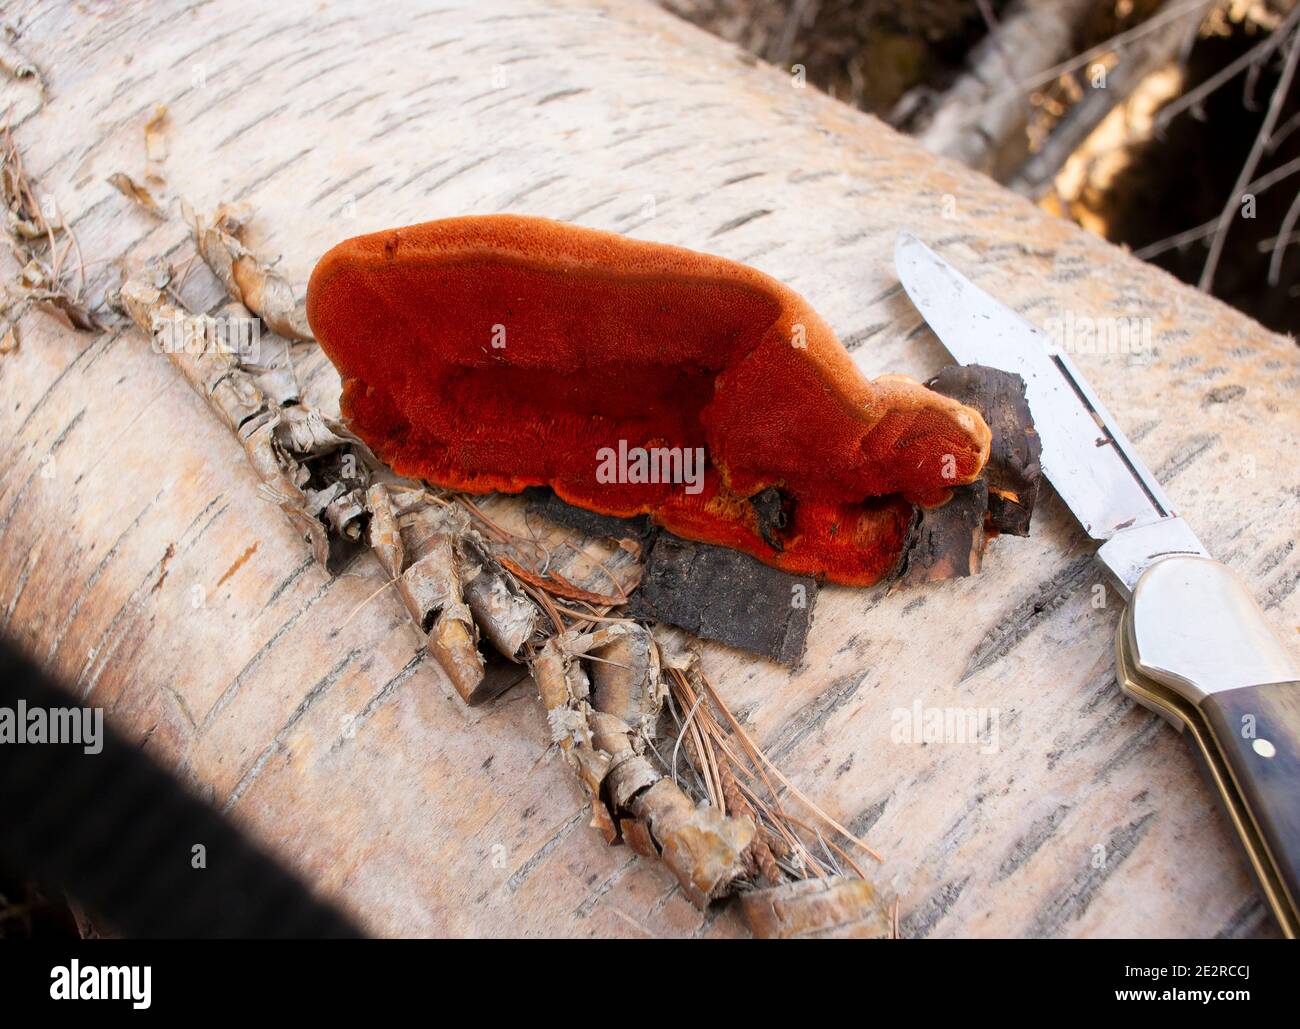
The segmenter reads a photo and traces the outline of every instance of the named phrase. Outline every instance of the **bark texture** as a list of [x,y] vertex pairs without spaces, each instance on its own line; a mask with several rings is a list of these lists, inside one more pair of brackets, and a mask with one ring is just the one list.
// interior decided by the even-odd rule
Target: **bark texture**
[[[42,70],[49,96],[39,109],[29,80],[0,81],[29,170],[78,231],[93,298],[118,284],[117,256],[139,263],[180,245],[185,227],[140,209],[106,180],[145,169],[144,125],[166,104],[166,153],[148,155],[168,188],[202,212],[244,200],[255,208],[243,242],[300,293],[316,259],[343,236],[450,215],[514,211],[568,220],[746,260],[806,295],[869,374],[931,375],[948,360],[897,286],[890,261],[896,231],[910,229],[1031,318],[1149,319],[1151,346],[1141,353],[1077,353],[1077,360],[1207,545],[1244,575],[1283,631],[1300,623],[1300,559],[1291,530],[1300,506],[1295,345],[962,168],[651,7],[578,0],[372,5],[222,2],[13,6],[22,52]],[[744,932],[734,912],[699,914],[666,869],[600,839],[530,688],[470,711],[429,661],[385,570],[368,554],[330,578],[277,507],[263,498],[239,442],[134,326],[83,334],[34,309],[0,357],[0,626],[377,934],[726,935]],[[887,856],[873,871],[882,894],[899,894],[903,935],[1232,935],[1269,932],[1243,863],[1177,735],[1117,694],[1111,648],[1120,605],[1102,590],[1089,543],[1047,489],[1030,538],[994,540],[978,578],[894,591],[823,590],[803,662],[794,672],[706,644],[709,677],[796,784]],[[995,731],[972,743],[922,742],[926,712],[996,709]],[[310,344],[293,357],[305,398],[333,414],[340,384]],[[492,505],[501,522],[523,527],[522,499]]]

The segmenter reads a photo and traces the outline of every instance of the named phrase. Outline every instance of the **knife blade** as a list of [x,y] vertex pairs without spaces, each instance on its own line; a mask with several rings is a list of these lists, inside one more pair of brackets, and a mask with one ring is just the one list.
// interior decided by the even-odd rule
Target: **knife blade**
[[1049,335],[974,285],[913,235],[901,232],[896,245],[895,264],[905,290],[936,335],[960,364],[979,363],[1019,374],[1026,382],[1026,395],[1042,445],[1042,467],[1053,486],[1092,538],[1104,541],[1133,529],[1153,528],[1130,536],[1108,549],[1102,559],[1126,599],[1137,579],[1156,558],[1175,553],[1208,555],[1193,532],[1181,519],[1122,431],[1067,355],[1057,352]]
[[1117,679],[1124,692],[1186,733],[1243,846],[1266,901],[1287,936],[1300,935],[1300,666],[1270,627],[1241,578],[1210,557],[1070,357],[1054,346],[1050,336],[970,281],[916,237],[904,231],[895,244],[895,267],[905,291],[940,341],[961,364],[983,364],[1021,375],[1041,444],[1043,472],[1091,538],[1104,542],[1096,554],[1127,604],[1116,639]]

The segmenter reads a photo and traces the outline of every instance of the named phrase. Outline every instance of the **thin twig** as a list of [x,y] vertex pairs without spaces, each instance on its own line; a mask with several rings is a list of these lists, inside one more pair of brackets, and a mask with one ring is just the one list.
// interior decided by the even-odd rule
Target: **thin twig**
[[1207,260],[1197,286],[1206,293],[1211,291],[1216,270],[1221,257],[1228,230],[1246,185],[1251,179],[1274,128],[1288,94],[1300,55],[1300,33],[1296,33],[1290,45],[1284,69],[1270,100],[1269,107],[1232,191],[1226,199],[1215,230]]
[[1260,63],[1277,48],[1300,19],[1300,6],[1297,6],[1279,27],[1241,56],[1225,66],[1212,76],[1163,107],[1155,120],[1153,128],[1157,134],[1162,133],[1173,119],[1186,110],[1197,105],[1204,99],[1249,66]]
[[626,593],[621,597],[609,596],[590,592],[574,585],[555,572],[551,572],[549,578],[545,578],[523,568],[506,557],[498,557],[500,564],[518,578],[529,583],[535,587],[565,599],[590,603],[597,606],[611,607],[620,605],[626,601]]
[[1298,192],[1284,217],[1280,230],[1273,243],[1268,272],[1268,284],[1275,287],[1279,285],[1284,252],[1291,233],[1300,217],[1300,192]]
[[351,613],[344,620],[339,627],[340,630],[348,625],[355,615],[374,599],[396,583],[398,579],[395,578],[387,580],[378,588],[356,605]]
[[[1150,244],[1133,252],[1134,257],[1147,261],[1160,254],[1203,238],[1213,232],[1218,223],[1218,216],[1202,224]],[[1300,170],[1300,158],[1296,158],[1282,165],[1248,184],[1243,191],[1259,195],[1266,191],[1274,185]]]
[[809,808],[846,838],[854,843],[877,861],[883,862],[881,855],[836,820],[809,798],[777,768],[762,751],[754,747],[743,727],[721,702],[712,686],[706,680],[702,680],[704,687],[728,720],[733,730],[744,739],[749,741],[752,753],[756,754],[778,780]]
[[1087,65],[1096,58],[1120,49],[1127,44],[1157,30],[1169,22],[1196,12],[1205,7],[1205,0],[1188,0],[1183,4],[1164,9],[1149,19],[1094,46],[1074,57],[1050,67],[1013,87],[996,91],[983,100],[982,107],[1020,93],[1037,89],[1054,81],[1062,75],[1069,73]]
[[1009,80],[1019,90],[1020,86],[1013,61],[1007,52],[1003,41],[999,33],[1000,27],[989,0],[976,0],[976,5],[986,28],[988,36],[1002,61]]

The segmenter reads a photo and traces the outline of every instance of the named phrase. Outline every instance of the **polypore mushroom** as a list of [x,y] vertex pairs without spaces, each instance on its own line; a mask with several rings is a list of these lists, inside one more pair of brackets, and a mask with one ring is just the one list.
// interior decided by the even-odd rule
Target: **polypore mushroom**
[[801,297],[764,273],[722,258],[536,218],[499,215],[448,219],[356,237],[334,247],[319,261],[309,284],[307,308],[311,328],[343,378],[342,410],[353,428],[395,471],[461,491],[514,491],[546,484],[568,502],[609,515],[646,514],[680,536],[743,550],[778,568],[850,584],[874,583],[896,563],[915,504],[943,504],[952,488],[978,478],[989,454],[990,432],[978,412],[900,375],[866,381],[827,325]]

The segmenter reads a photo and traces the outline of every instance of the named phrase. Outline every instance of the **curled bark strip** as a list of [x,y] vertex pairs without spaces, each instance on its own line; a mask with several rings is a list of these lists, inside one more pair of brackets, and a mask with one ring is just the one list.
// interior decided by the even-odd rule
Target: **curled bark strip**
[[495,695],[494,683],[487,680],[485,659],[478,646],[479,632],[469,605],[465,603],[462,579],[462,562],[454,535],[446,533],[435,537],[426,553],[405,570],[398,580],[398,590],[412,618],[427,635],[426,650],[438,663],[467,704],[477,705]]
[[637,853],[660,855],[692,901],[701,907],[733,890],[735,881],[751,872],[747,852],[756,832],[752,819],[729,817],[708,804],[697,808],[688,795],[650,763],[647,745],[665,696],[658,648],[644,627],[622,622],[585,635],[571,631],[547,641],[531,665],[547,713],[552,738],[580,778],[592,806],[592,825],[614,843],[621,826]]
[[222,207],[210,223],[196,218],[193,231],[200,254],[232,298],[241,302],[260,317],[273,332],[287,339],[296,340],[313,340],[303,306],[294,299],[293,290],[287,281],[270,267],[257,259],[236,236],[244,218],[232,208]]
[[298,404],[284,407],[262,389],[256,376],[242,364],[240,355],[219,332],[215,319],[190,313],[168,302],[162,288],[170,280],[170,269],[155,267],[129,279],[118,293],[123,308],[239,440],[260,480],[260,492],[283,510],[310,546],[314,558],[331,572],[341,569],[360,548],[367,514],[364,498],[369,479],[367,452],[345,428]]
[[43,77],[37,66],[16,48],[8,38],[9,32],[0,33],[0,73],[14,80],[30,79],[35,83],[43,103],[46,96],[47,88]]
[[657,718],[663,696],[657,649],[644,627],[619,624],[586,635],[571,631],[548,641],[531,665],[547,713],[552,739],[578,774],[593,806],[593,827],[600,829],[610,843],[617,839],[614,813],[627,813],[635,796],[659,780],[659,774],[643,755],[648,734]]
[[485,663],[477,648],[477,641],[471,614],[464,604],[449,604],[442,609],[426,643],[426,649],[448,675],[457,691],[468,705],[474,706],[490,699],[491,693],[482,689],[485,678]]
[[[96,331],[101,327],[93,312],[82,300],[85,284],[85,269],[76,233],[63,224],[55,202],[47,218],[46,209],[54,202],[48,197],[38,203],[38,192],[26,173],[22,156],[12,139],[7,122],[0,134],[0,201],[3,205],[3,229],[9,236],[10,249],[21,270],[13,280],[0,285],[0,307],[10,324],[17,323],[28,309],[38,307],[49,312],[75,330]],[[76,288],[70,284],[71,275],[64,261],[69,246],[76,259]],[[64,242],[62,249],[56,245],[56,233]]]
[[210,344],[210,321],[201,315],[193,315],[167,302],[161,289],[134,277],[122,286],[119,295],[124,307],[138,327],[148,335],[229,428],[234,431],[266,410],[265,398],[251,376],[241,370],[236,356]]
[[154,217],[161,218],[165,217],[166,213],[163,207],[148,187],[135,181],[131,176],[123,172],[116,172],[108,177],[107,182],[130,200],[138,207]]
[[643,755],[668,689],[661,678],[662,661],[653,638],[642,626],[619,623],[574,641],[570,649],[597,660],[590,666],[592,744],[611,756],[604,789],[617,815],[633,814],[619,819],[637,853],[660,856],[694,904],[701,908],[734,890],[738,880],[751,877],[756,826],[753,817],[733,817],[706,803],[697,807],[682,789],[652,766]]
[[317,411],[303,406],[294,405],[284,409],[279,425],[281,439],[287,447],[297,454],[308,457],[316,457],[336,452],[347,445],[351,441]]
[[594,690],[594,702],[596,709],[619,720],[629,732],[645,735],[652,731],[666,695],[666,689],[662,679],[659,651],[648,631],[641,626],[633,624],[615,624],[591,634],[581,649],[584,654],[599,659],[593,664],[590,674]]
[[470,579],[465,591],[466,601],[479,628],[500,654],[511,661],[518,662],[538,626],[538,608],[522,591],[514,580],[490,554],[482,543],[467,535],[462,538],[462,547],[468,557],[475,561],[477,569]]
[[[470,705],[483,704],[526,677],[519,665],[537,627],[538,609],[503,571],[459,507],[440,504],[425,490],[376,482],[366,491],[362,513],[367,521],[366,539],[388,577],[395,584],[413,622],[426,637],[425,650],[439,664],[462,699]],[[484,637],[509,663],[495,658],[479,645]]]
[[660,856],[658,849],[645,823],[634,818],[626,818],[619,821],[619,828],[624,840],[634,852],[643,857],[656,859]]
[[581,651],[590,661],[589,679],[592,687],[592,714],[593,743],[611,756],[608,784],[610,798],[615,811],[626,811],[635,796],[662,777],[645,756],[646,743],[652,736],[667,691],[662,679],[658,649],[648,631],[640,625],[615,624],[593,633],[582,641]]
[[589,703],[590,683],[585,671],[573,658],[570,649],[578,636],[571,632],[548,640],[531,664],[533,675],[546,711],[551,738],[579,778],[590,801],[592,814],[591,826],[601,832],[609,844],[617,840],[617,829],[601,797],[601,786],[610,764],[609,754],[595,747],[590,726],[592,710]]
[[697,808],[680,788],[669,779],[661,779],[637,798],[633,805],[635,814],[648,825],[650,834],[660,849],[662,860],[673,873],[692,902],[702,908],[730,891],[732,883],[747,873],[746,851],[755,836],[755,825],[750,819],[729,817],[707,804]]
[[636,795],[658,782],[662,775],[640,751],[643,746],[641,741],[627,731],[626,724],[611,716],[595,710],[590,719],[593,744],[611,756],[605,784],[610,807],[615,811],[627,811]]
[[859,878],[834,877],[827,879],[808,879],[743,894],[740,899],[742,910],[754,937],[767,939],[812,938],[854,938],[885,939],[893,936],[890,915],[870,884]]
[[398,581],[398,589],[413,619],[426,632],[431,632],[440,613],[451,604],[463,604],[453,540],[448,534],[437,537],[425,555],[405,569]]
[[382,567],[390,579],[396,580],[401,573],[405,560],[405,550],[392,501],[388,489],[384,484],[376,483],[369,488],[366,497],[366,505],[371,515],[369,526],[369,543]]
[[286,468],[281,453],[274,440],[274,424],[265,418],[249,424],[245,431],[237,431],[250,464],[259,478],[259,492],[267,499],[280,507],[310,547],[314,559],[324,567],[331,568],[338,563],[333,557],[329,535],[324,525],[308,513],[310,501]]

